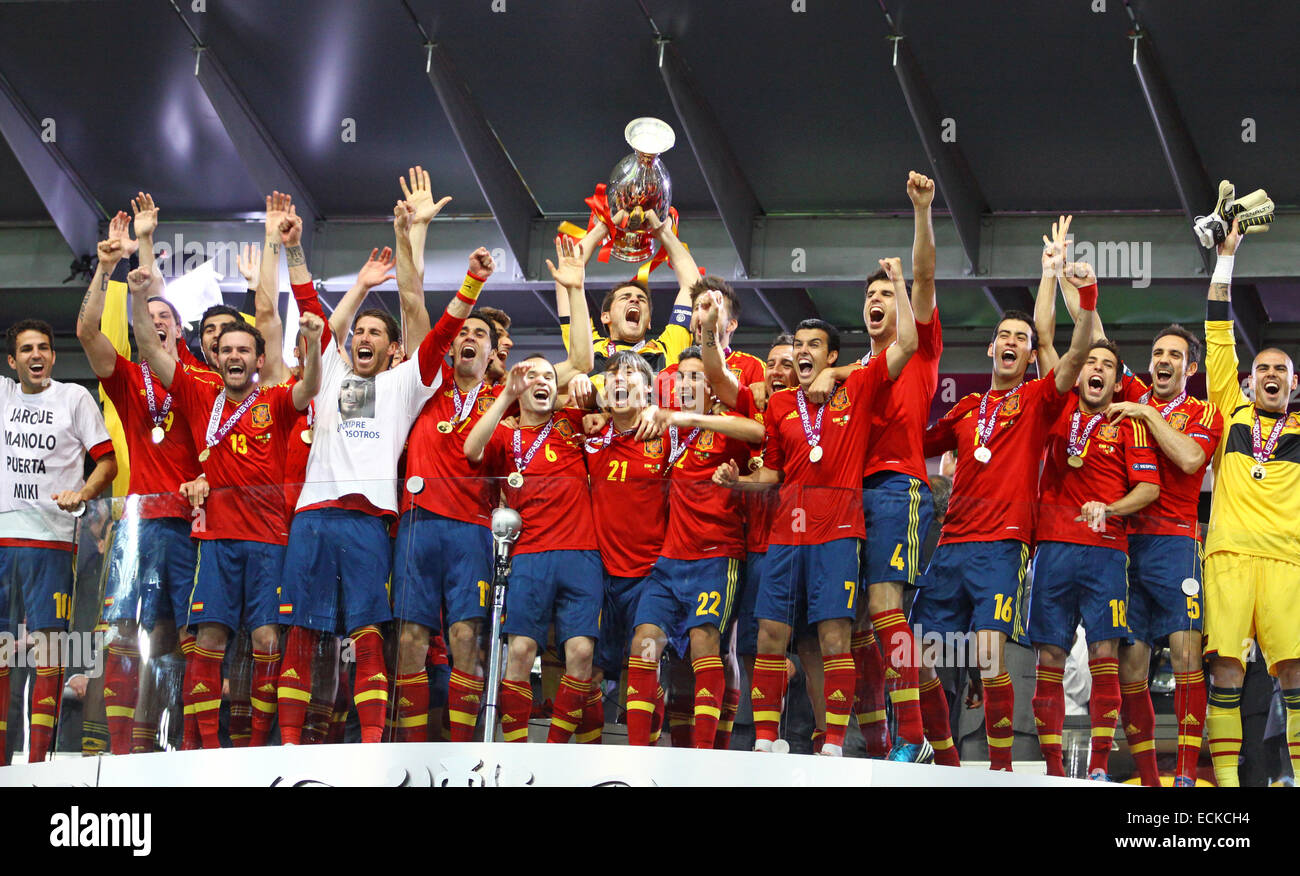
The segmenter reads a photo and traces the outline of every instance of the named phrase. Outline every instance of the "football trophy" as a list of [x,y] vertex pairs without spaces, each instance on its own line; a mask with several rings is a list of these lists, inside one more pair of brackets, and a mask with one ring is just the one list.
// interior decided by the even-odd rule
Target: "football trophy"
[[643,262],[652,256],[653,238],[643,214],[653,211],[660,222],[667,221],[671,202],[671,180],[659,157],[675,144],[675,135],[671,127],[659,119],[643,117],[630,121],[625,129],[625,139],[634,151],[619,161],[612,171],[605,191],[610,216],[626,210],[629,218],[624,228],[611,228],[612,247],[611,254],[617,259],[628,262]]

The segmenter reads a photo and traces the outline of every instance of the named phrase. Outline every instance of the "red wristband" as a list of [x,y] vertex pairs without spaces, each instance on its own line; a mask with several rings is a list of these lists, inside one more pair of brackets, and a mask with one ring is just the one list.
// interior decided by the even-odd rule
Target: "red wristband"
[[1084,310],[1095,311],[1098,297],[1098,285],[1093,283],[1078,289],[1080,308]]
[[472,307],[476,306],[476,299],[470,297],[459,291],[455,294],[457,299]]

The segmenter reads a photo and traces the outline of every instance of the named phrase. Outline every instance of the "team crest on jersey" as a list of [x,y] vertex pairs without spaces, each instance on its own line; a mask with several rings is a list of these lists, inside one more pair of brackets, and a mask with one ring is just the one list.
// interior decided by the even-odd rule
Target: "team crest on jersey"
[[561,437],[570,440],[574,437],[574,431],[571,422],[566,419],[560,418],[555,420],[555,430]]
[[1120,434],[1120,427],[1118,423],[1102,425],[1097,434],[1099,440],[1107,442],[1117,442]]
[[706,453],[714,451],[716,434],[713,430],[707,430],[700,435],[696,443],[696,450]]
[[475,407],[476,412],[480,415],[484,414],[489,410],[496,400],[494,396],[488,395],[479,397],[476,402]]
[[259,429],[264,429],[272,424],[271,406],[267,403],[259,403],[252,408],[250,414],[253,427]]
[[1293,413],[1288,416],[1285,428],[1300,428],[1300,414]]
[[847,391],[844,386],[840,386],[833,395],[830,401],[830,407],[832,411],[840,411],[846,409],[849,405],[849,399]]
[[1021,409],[1021,398],[1018,394],[1008,399],[1002,409],[1001,414],[1004,417],[1011,417],[1017,415]]
[[663,456],[663,444],[662,439],[656,438],[644,442],[644,455],[653,458],[658,458]]
[[1178,431],[1184,431],[1188,421],[1189,417],[1186,412],[1179,411],[1172,414],[1169,421],[1171,426]]
[[742,376],[742,370],[738,367],[733,367],[729,369],[731,374],[735,376],[739,381]]

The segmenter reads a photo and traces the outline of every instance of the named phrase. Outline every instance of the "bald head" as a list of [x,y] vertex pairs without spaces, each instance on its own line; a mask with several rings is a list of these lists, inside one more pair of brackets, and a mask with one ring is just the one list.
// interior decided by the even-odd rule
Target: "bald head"
[[1252,363],[1250,379],[1257,407],[1262,410],[1281,413],[1286,411],[1290,395],[1297,387],[1297,379],[1292,358],[1279,348],[1265,348],[1258,353]]

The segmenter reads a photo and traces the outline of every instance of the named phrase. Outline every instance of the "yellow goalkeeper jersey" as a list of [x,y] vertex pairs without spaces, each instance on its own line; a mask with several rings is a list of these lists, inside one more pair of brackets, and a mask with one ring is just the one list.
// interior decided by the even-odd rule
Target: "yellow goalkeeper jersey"
[[[1224,433],[1213,460],[1214,479],[1211,514],[1205,545],[1206,556],[1221,551],[1271,558],[1300,565],[1300,414],[1287,414],[1284,428],[1270,458],[1264,463],[1265,477],[1261,480],[1251,476],[1254,465],[1252,431],[1257,411],[1242,390],[1232,321],[1206,321],[1205,326],[1207,387],[1210,401],[1218,406],[1224,417]],[[1261,445],[1265,444],[1277,421],[1277,414],[1260,412]]]

